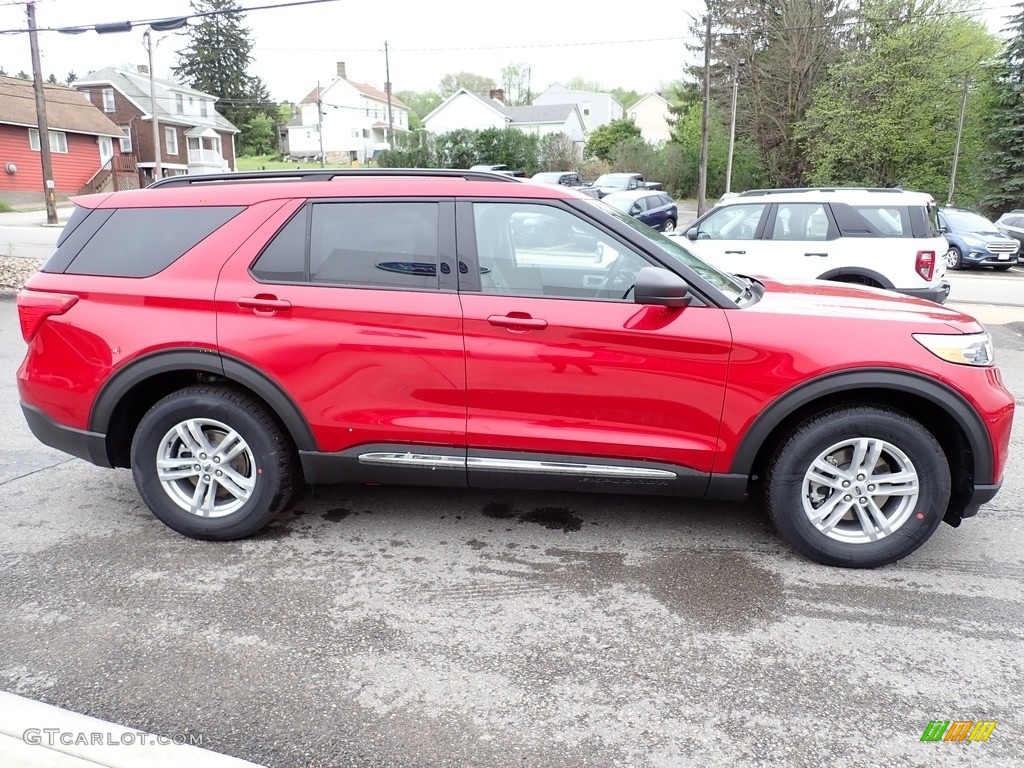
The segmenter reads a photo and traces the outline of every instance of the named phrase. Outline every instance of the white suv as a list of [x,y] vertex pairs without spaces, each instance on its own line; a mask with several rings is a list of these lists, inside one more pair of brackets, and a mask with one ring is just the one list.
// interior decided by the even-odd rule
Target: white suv
[[948,297],[949,283],[944,280],[948,244],[938,231],[936,202],[929,194],[909,192],[896,188],[818,188],[752,190],[722,201],[677,237],[688,239],[687,248],[714,266],[739,274],[798,279],[821,279],[879,287],[941,303]]

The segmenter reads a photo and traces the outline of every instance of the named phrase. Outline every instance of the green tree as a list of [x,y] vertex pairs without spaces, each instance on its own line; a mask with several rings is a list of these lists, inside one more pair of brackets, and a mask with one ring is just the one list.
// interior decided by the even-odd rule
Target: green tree
[[263,82],[249,73],[252,57],[251,31],[243,25],[244,19],[238,0],[191,0],[190,5],[195,13],[212,13],[188,28],[188,45],[178,53],[178,65],[173,69],[174,75],[191,87],[218,97],[216,108],[225,118],[241,129],[240,142],[242,146],[250,144],[247,134],[248,128],[257,114],[263,113],[274,123],[280,116]]
[[16,76],[17,78],[27,80],[31,79],[29,75],[23,70],[20,70]]
[[522,170],[531,176],[537,169],[538,140],[535,135],[527,134],[517,128],[489,128],[478,132],[473,141],[473,146],[478,163],[504,164],[513,170]]
[[52,84],[58,84],[58,82],[56,76],[52,73],[51,73],[46,80],[47,83]]
[[620,88],[617,87],[610,90],[609,92],[622,106],[626,110],[641,99],[643,95],[635,90]]
[[243,155],[267,155],[276,151],[276,127],[271,119],[265,113],[257,113],[246,126],[245,141],[241,148]]
[[504,103],[511,106],[530,105],[533,97],[530,84],[531,76],[531,69],[527,63],[511,63],[502,68],[501,73],[502,88],[504,92]]
[[66,80],[65,81],[68,86],[71,86],[75,81],[79,79],[77,75],[74,71],[70,71],[66,76]]
[[584,76],[576,75],[569,80],[566,84],[566,88],[570,90],[597,92],[605,91],[597,81],[587,80]]
[[[806,144],[810,183],[823,185],[844,184],[871,186],[902,186],[932,193],[938,199],[945,200],[948,190],[964,79],[997,50],[997,40],[987,32],[983,24],[962,13],[942,14],[943,5],[914,6],[915,12],[896,24],[891,2],[884,5],[889,22],[866,29],[863,46],[850,49],[814,94],[814,102],[799,130]],[[968,110],[964,127],[957,184],[963,199],[977,198],[979,190],[978,161],[981,151],[981,110]],[[972,96],[981,105],[988,100],[980,83]]]
[[640,129],[631,119],[622,118],[601,126],[591,132],[587,140],[585,151],[586,157],[597,157],[606,161],[610,160],[612,152],[616,145],[634,139],[641,139],[642,135]]
[[492,78],[467,72],[459,72],[443,76],[439,85],[439,93],[442,99],[448,98],[462,87],[473,93],[486,95],[490,90],[496,88],[496,81]]
[[580,160],[580,150],[577,144],[566,135],[560,132],[553,132],[540,137],[537,148],[537,171],[559,171],[574,170],[578,168]]
[[1024,207],[1024,2],[1019,2],[1014,6],[1016,13],[1009,19],[1008,30],[1012,36],[1006,43],[998,60],[989,70],[987,79],[992,89],[992,104],[985,123],[987,146],[983,158],[987,194],[983,197],[982,206],[986,212],[995,217],[1014,208]]
[[435,91],[417,92],[408,90],[395,93],[395,96],[410,107],[410,127],[413,131],[423,127],[422,120],[442,102],[442,97]]

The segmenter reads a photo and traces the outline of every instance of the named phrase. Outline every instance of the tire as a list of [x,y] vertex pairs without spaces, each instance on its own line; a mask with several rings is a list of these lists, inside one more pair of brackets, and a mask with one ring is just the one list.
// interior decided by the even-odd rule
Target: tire
[[[855,568],[871,568],[889,564],[912,553],[932,535],[941,522],[950,497],[951,483],[948,461],[935,438],[921,424],[900,412],[886,407],[842,407],[822,412],[796,426],[781,442],[769,464],[764,486],[767,509],[779,534],[803,555],[825,565]],[[898,486],[902,494],[881,494],[878,489],[878,476],[898,472],[907,476]],[[852,472],[858,452],[865,472]],[[892,530],[882,529],[882,522]]]
[[945,258],[947,269],[954,270],[959,270],[964,268],[961,251],[958,248],[951,246],[945,255]]
[[263,528],[292,499],[298,474],[294,450],[282,430],[265,408],[246,395],[227,387],[198,385],[179,390],[160,400],[143,416],[135,432],[131,449],[132,474],[141,497],[155,516],[173,530],[193,538],[209,540],[233,540],[250,536]]
[[672,219],[669,219],[664,223],[661,231],[665,233],[674,233],[676,226],[676,221]]

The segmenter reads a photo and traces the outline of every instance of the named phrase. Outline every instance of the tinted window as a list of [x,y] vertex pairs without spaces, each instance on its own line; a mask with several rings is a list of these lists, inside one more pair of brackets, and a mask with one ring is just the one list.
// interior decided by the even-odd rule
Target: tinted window
[[306,270],[306,236],[308,215],[307,208],[303,206],[288,222],[269,243],[253,265],[251,272],[257,280],[272,282],[303,282],[309,279]]
[[[75,274],[133,277],[147,277],[160,272],[240,212],[243,207],[190,207],[180,208],[117,209],[84,246],[65,271]],[[66,245],[75,239],[74,235],[67,238]]]
[[309,278],[313,282],[360,286],[434,289],[438,287],[438,266],[439,204],[423,202],[343,202],[313,204],[312,212],[309,258]]
[[103,210],[94,210],[81,207],[77,207],[60,236],[56,250],[48,258],[40,270],[46,272],[64,272],[93,236],[113,214],[113,209]]
[[[908,206],[854,206],[838,203],[832,203],[832,210],[841,232],[844,236],[861,237],[905,237],[909,238],[914,236],[910,213]],[[937,224],[937,216],[933,223],[925,223],[926,230],[921,232],[919,236],[934,236],[934,232],[929,233]],[[920,209],[923,214],[925,208]]]

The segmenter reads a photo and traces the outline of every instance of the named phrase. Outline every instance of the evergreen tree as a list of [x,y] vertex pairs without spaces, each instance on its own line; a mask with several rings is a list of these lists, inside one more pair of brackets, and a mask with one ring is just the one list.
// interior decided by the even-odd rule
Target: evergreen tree
[[195,89],[217,96],[216,110],[242,131],[239,144],[248,147],[246,132],[257,114],[266,114],[275,124],[279,117],[278,111],[261,79],[250,74],[248,70],[252,62],[251,30],[243,25],[244,19],[238,0],[191,0],[190,4],[195,13],[219,12],[214,15],[204,16],[197,24],[189,26],[189,42],[187,47],[178,54],[178,65],[173,71],[176,77]]
[[987,181],[988,193],[982,202],[986,212],[995,217],[1011,209],[1024,207],[1024,2],[1019,2],[1014,6],[1016,12],[1008,21],[1007,31],[1013,35],[1007,42],[1000,58],[992,73],[994,96],[988,124],[988,151],[984,160],[988,168]]

